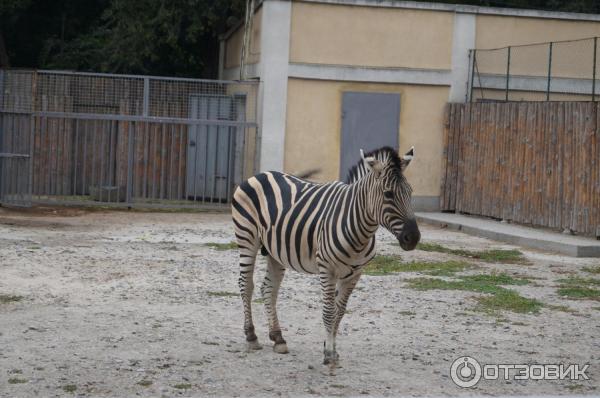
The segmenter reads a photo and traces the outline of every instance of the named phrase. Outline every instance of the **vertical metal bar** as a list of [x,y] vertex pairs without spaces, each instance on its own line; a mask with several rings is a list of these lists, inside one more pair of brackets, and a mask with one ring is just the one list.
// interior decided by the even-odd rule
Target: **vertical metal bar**
[[142,193],[143,198],[146,199],[148,198],[148,168],[149,146],[149,141],[148,122],[144,122],[144,167]]
[[507,51],[507,57],[506,76],[506,82],[505,97],[505,101],[508,101],[509,97],[509,87],[510,71],[511,51],[511,46],[508,46]]
[[127,171],[126,201],[129,205],[132,206],[133,188],[133,168],[134,146],[134,142],[135,122],[129,122],[128,143],[128,148]]
[[475,49],[470,50],[470,51],[472,55],[471,70],[470,93],[469,91],[469,102],[473,102],[473,90],[475,70],[476,56],[476,54],[477,50]]
[[84,196],[88,192],[89,192],[86,188],[87,165],[88,164],[87,151],[87,132],[88,126],[87,128],[88,122],[84,120],[84,132],[83,130],[84,136],[83,149],[82,166],[83,170],[82,171],[83,176],[82,177],[82,193]]
[[30,206],[33,193],[33,185],[34,163],[34,156],[35,134],[35,117],[32,113],[30,116],[30,128],[29,157],[30,155],[29,162],[28,191],[29,200],[27,204]]
[[150,88],[150,80],[148,77],[144,78],[143,93],[143,116],[147,117],[148,115],[149,117],[149,98],[150,92],[149,94]]
[[593,69],[592,90],[592,101],[595,101],[595,96],[596,76],[597,56],[597,41],[598,37],[594,37],[593,44],[594,42],[593,57]]
[[551,78],[552,60],[553,46],[553,42],[549,42],[549,50],[548,67],[547,86],[546,97],[546,101],[550,101],[550,94]]
[[174,176],[173,169],[174,157],[175,139],[174,141],[175,135],[175,124],[170,124],[169,127],[170,142],[169,153],[169,160],[168,179],[167,177],[168,183],[168,199],[171,200],[173,199],[172,195],[173,177]]
[[73,163],[73,189],[72,193],[73,195],[77,195],[77,170],[78,158],[79,150],[78,152],[79,138],[78,140],[79,132],[78,134],[79,120],[77,119],[74,120],[75,128],[74,126],[75,143],[75,147]]

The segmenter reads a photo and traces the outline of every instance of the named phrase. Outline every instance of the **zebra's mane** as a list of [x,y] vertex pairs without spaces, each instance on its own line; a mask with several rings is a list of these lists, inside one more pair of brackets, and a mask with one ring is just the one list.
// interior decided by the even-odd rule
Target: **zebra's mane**
[[[397,171],[398,175],[402,175],[401,161],[396,150],[388,146],[385,146],[364,154],[365,157],[374,157],[378,160],[384,163],[390,161],[393,168]],[[361,158],[348,172],[345,182],[349,184],[353,183],[368,173],[368,170],[363,160]]]

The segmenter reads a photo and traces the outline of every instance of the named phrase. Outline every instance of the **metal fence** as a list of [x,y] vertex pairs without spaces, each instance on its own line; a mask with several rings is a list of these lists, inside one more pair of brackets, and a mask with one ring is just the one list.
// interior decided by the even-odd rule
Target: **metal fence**
[[510,46],[496,49],[475,49],[470,51],[469,101],[595,101],[599,98],[600,90],[599,84],[600,72],[598,53],[599,41],[597,37],[578,40],[549,42],[529,45]]
[[256,115],[257,81],[239,82],[142,76],[65,72],[57,71],[0,70],[0,203],[17,205],[42,204],[95,204],[119,206],[170,207],[196,207],[229,202],[234,186],[256,170],[258,141]]

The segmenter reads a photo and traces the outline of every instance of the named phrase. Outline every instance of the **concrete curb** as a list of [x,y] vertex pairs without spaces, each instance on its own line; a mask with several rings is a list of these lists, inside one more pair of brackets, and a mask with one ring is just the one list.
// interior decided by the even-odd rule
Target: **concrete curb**
[[512,244],[559,253],[574,257],[600,257],[600,241],[591,238],[561,234],[553,231],[543,230],[509,224],[503,224],[497,221],[457,214],[432,212],[433,213],[416,213],[417,221],[439,226],[443,226],[469,234]]

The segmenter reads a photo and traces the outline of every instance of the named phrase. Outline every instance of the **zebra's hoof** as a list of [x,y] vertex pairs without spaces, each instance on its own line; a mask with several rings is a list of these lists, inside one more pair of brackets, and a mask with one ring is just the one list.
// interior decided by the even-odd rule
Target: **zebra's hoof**
[[250,351],[262,350],[262,345],[259,344],[258,340],[254,340],[252,341],[248,341],[247,344],[247,350]]
[[324,353],[324,359],[323,364],[326,365],[336,365],[338,360],[339,360],[339,355],[334,351],[327,351],[327,349]]
[[274,352],[281,354],[287,354],[289,351],[286,343],[281,343],[277,344],[274,344],[273,348]]

